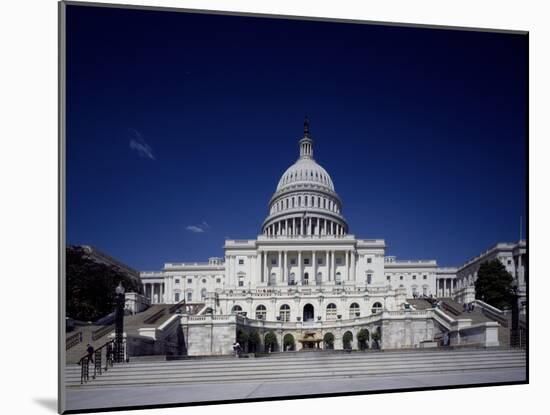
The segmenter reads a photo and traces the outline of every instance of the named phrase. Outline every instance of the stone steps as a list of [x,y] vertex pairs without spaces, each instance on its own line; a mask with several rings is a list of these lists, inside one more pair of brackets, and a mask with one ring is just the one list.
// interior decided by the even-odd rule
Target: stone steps
[[359,353],[355,355],[326,355],[283,358],[241,359],[234,358],[191,361],[146,362],[130,363],[117,366],[85,385],[80,386],[80,368],[76,365],[66,367],[66,386],[71,387],[95,387],[176,384],[221,383],[231,382],[293,380],[300,379],[342,378],[413,373],[461,372],[475,370],[493,370],[525,367],[525,351],[495,349],[497,350],[441,351],[429,353],[423,352],[387,352]]

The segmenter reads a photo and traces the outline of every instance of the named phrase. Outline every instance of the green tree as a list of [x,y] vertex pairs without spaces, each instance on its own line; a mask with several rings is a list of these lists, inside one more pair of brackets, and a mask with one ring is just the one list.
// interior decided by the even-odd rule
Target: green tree
[[247,332],[243,330],[238,330],[236,339],[242,348],[244,352],[247,352],[247,346],[249,338],[249,336]]
[[352,349],[352,345],[351,344],[353,340],[353,335],[351,332],[347,331],[343,336],[343,345],[344,349],[349,350],[347,349]]
[[380,327],[378,327],[372,334],[371,339],[372,337],[373,343],[374,343],[373,348],[378,349],[379,347],[379,341],[381,340],[381,336]]
[[257,330],[253,330],[249,333],[248,340],[249,352],[256,352],[257,348],[257,347],[260,343],[261,342],[259,334]]
[[285,351],[290,350],[294,350],[295,348],[295,342],[294,338],[292,334],[286,334],[283,339],[283,350]]
[[369,334],[368,330],[364,329],[362,329],[357,333],[357,338],[360,350],[363,350],[368,349]]
[[334,349],[334,342],[335,338],[333,334],[329,332],[325,334],[323,339],[324,341],[324,348],[327,349]]
[[264,341],[264,346],[266,351],[276,351],[277,349],[277,339],[275,334],[273,331],[269,331],[265,336]]
[[499,260],[495,259],[481,264],[478,273],[477,279],[475,283],[476,298],[481,300],[493,306],[501,309],[510,307],[512,302],[511,292],[512,288],[513,278],[511,274],[507,272],[504,266]]
[[66,251],[66,311],[67,317],[85,321],[94,321],[114,311],[115,303],[115,288],[121,282],[127,292],[140,292],[141,288],[135,280],[117,268],[94,261],[86,250],[77,246],[67,246]]

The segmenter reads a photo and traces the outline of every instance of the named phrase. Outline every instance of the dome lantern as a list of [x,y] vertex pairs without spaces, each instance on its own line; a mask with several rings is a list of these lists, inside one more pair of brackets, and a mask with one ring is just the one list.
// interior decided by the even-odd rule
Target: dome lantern
[[300,149],[300,158],[313,158],[313,141],[309,134],[309,120],[306,115],[304,122],[304,134],[303,138],[299,141]]

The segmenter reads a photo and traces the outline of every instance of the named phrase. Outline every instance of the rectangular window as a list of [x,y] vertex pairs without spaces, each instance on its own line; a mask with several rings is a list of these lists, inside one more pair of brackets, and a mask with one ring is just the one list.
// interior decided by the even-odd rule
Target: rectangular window
[[412,278],[414,280],[416,280],[416,275],[413,275]]
[[296,265],[296,260],[295,259],[291,259],[290,262],[291,265]]
[[271,265],[276,265],[277,264],[277,260],[275,259],[271,259]]
[[187,301],[191,301],[192,299],[192,292],[188,292],[187,295]]
[[387,281],[391,281],[391,276],[388,275],[386,278],[387,278]]
[[372,274],[367,274],[367,284],[371,284],[372,280]]
[[244,265],[244,259],[239,259],[238,262],[239,265]]
[[244,286],[244,281],[243,280],[239,280],[238,285],[240,287]]
[[216,281],[216,283],[221,283],[221,278],[217,278]]
[[309,265],[310,262],[309,258],[304,258],[304,265]]
[[179,278],[176,278],[175,280],[175,284],[179,284],[180,282]]
[[403,280],[403,276],[400,276],[400,280]]
[[190,284],[192,284],[193,280],[192,282],[192,279],[187,279],[187,283]]
[[175,301],[177,304],[180,300],[180,293],[175,293]]
[[513,263],[511,262],[513,261],[509,260],[507,261],[508,265],[511,265]]
[[370,263],[368,264],[372,263],[372,258],[367,258],[367,263]]
[[323,262],[322,258],[318,258],[317,260],[317,264],[320,265],[324,264],[323,263]]
[[342,258],[336,258],[336,265],[341,265],[342,263]]
[[423,279],[426,280],[427,279],[427,275],[423,275]]

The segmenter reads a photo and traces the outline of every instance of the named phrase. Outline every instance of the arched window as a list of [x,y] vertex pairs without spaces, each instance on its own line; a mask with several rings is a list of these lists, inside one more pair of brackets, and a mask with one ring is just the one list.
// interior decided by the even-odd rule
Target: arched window
[[298,206],[301,206],[301,196],[298,196]]
[[357,303],[353,303],[350,305],[349,312],[349,318],[352,319],[360,316],[360,307]]
[[304,285],[308,285],[309,283],[309,273],[305,272],[307,273],[304,273],[303,284]]
[[327,305],[326,312],[326,320],[335,320],[337,316],[337,308],[335,304],[333,303],[331,303]]
[[290,306],[286,304],[283,304],[280,308],[280,313],[279,311],[280,319],[281,321],[286,322],[290,321]]
[[266,307],[263,305],[258,305],[256,309],[256,319],[261,320],[265,320],[267,312],[266,311]]
[[242,307],[239,305],[234,305],[232,309],[232,314],[242,315],[243,313]]
[[372,307],[371,312],[372,310],[372,314],[374,314],[378,313],[382,311],[382,304],[379,302],[375,302]]

